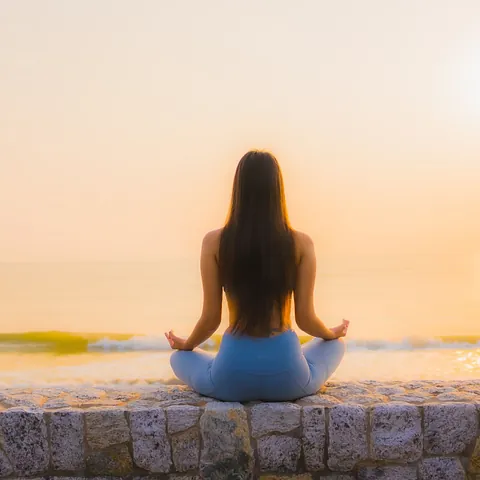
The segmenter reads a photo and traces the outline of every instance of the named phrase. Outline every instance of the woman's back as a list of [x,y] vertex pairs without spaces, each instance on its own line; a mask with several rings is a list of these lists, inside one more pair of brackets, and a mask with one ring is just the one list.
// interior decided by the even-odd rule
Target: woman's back
[[[269,323],[270,331],[267,335],[265,333],[252,331],[250,335],[261,337],[265,336],[274,335],[292,328],[292,308],[293,292],[286,297],[282,306],[284,308],[279,308],[275,305],[271,312]],[[292,233],[294,241],[295,253],[295,264],[297,272],[296,279],[298,281],[298,271],[300,266],[300,262],[304,255],[306,239],[308,239],[307,234],[292,229]],[[228,291],[224,291],[227,302],[228,309],[229,327],[228,331],[231,332],[238,320],[237,316],[239,310],[237,300]],[[220,246],[223,228],[211,232],[214,252],[216,262],[219,263]],[[294,291],[297,291],[294,286]]]

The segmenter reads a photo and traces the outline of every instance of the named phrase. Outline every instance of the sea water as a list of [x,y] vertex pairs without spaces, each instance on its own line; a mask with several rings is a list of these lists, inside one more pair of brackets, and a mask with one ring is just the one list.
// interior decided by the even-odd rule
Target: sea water
[[[170,367],[169,359],[171,352],[161,338],[151,337],[138,337],[128,341],[114,341],[106,339],[92,343],[85,352],[69,353],[45,350],[45,346],[29,344],[25,349],[18,345],[13,352],[12,345],[0,345],[0,386],[36,386],[48,384],[72,384],[95,383],[102,384],[129,383],[134,384],[157,383],[176,383]],[[368,343],[351,340],[347,341],[347,355],[334,376],[338,380],[359,380],[370,379],[383,380],[446,379],[463,379],[480,378],[480,338],[476,344],[462,341],[448,343],[441,340],[429,339],[422,346],[414,345],[408,340],[399,343],[393,342],[376,342]],[[211,345],[206,345],[213,355],[216,351]]]
[[[169,363],[170,349],[162,333],[172,328],[179,334],[188,335],[201,311],[202,291],[197,259],[170,259],[166,261],[135,263],[92,262],[74,263],[0,263],[0,385],[33,385],[75,383],[124,383],[175,382]],[[412,379],[457,379],[480,378],[480,301],[468,259],[461,257],[441,258],[408,256],[404,258],[319,258],[315,300],[317,315],[330,326],[340,323],[343,317],[352,321],[347,343],[347,354],[334,377],[342,380],[363,379],[393,380]],[[219,342],[217,337],[206,346],[214,354]],[[225,307],[219,335],[227,324]]]

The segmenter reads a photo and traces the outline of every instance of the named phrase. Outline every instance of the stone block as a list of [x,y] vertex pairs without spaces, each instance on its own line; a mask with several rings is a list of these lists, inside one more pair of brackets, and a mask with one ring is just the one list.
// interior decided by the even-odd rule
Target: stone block
[[312,480],[312,478],[311,474],[305,473],[304,474],[284,475],[261,475],[258,480],[308,480]]
[[85,412],[86,428],[86,436],[88,447],[93,450],[100,450],[110,446],[130,441],[130,433],[124,411],[119,409],[92,409]]
[[140,400],[150,399],[155,400],[158,404],[158,406],[166,407],[174,405],[202,405],[208,402],[212,402],[213,399],[201,395],[184,386],[162,386],[154,390],[147,391],[140,396]]
[[367,436],[367,413],[365,408],[361,406],[345,404],[332,407],[330,410],[328,431],[329,435],[328,456],[328,465],[332,470],[345,471],[352,470],[358,462],[364,460],[368,457]]
[[260,403],[251,408],[251,416],[252,436],[258,438],[264,435],[274,433],[286,433],[292,431],[300,426],[300,421],[301,409],[298,405],[290,403]]
[[182,432],[196,425],[201,415],[201,408],[196,406],[186,405],[175,405],[169,407],[166,409],[167,415],[168,432],[171,434]]
[[200,449],[200,435],[198,429],[189,429],[191,430],[179,433],[173,436],[171,440],[173,453],[173,460],[176,472],[184,472],[198,468]]
[[257,451],[261,471],[292,472],[296,471],[301,452],[301,443],[299,439],[287,436],[273,435],[260,438],[257,442]]
[[[13,468],[5,454],[1,449],[0,451],[0,477],[3,477],[8,476],[13,473]],[[1,444],[1,437],[0,439],[0,446]]]
[[36,409],[20,408],[13,408],[0,413],[0,443],[3,447],[4,452],[8,459],[3,461],[3,469],[7,470],[12,467],[15,473],[20,476],[31,476],[43,473],[47,470],[49,463],[49,453],[47,433],[47,428],[42,412]]
[[203,443],[200,459],[201,476],[207,480],[220,480],[225,478],[250,479],[253,473],[254,463],[254,456],[250,441],[250,435],[245,408],[240,403],[220,402],[212,402],[207,404],[205,410],[200,419],[200,430]]
[[131,474],[133,469],[133,463],[128,448],[126,444],[119,444],[108,447],[107,449],[90,452],[87,456],[87,468],[89,473],[95,475],[121,477],[125,477]]
[[357,480],[376,480],[380,479],[387,480],[417,480],[417,470],[416,466],[407,465],[405,466],[390,466],[364,466],[359,468]]
[[133,454],[134,461],[137,466],[153,473],[168,473],[172,464],[171,457],[171,450],[166,431],[166,417],[163,408],[154,408],[152,409],[144,409],[132,410],[130,413],[130,427],[132,440]]
[[324,477],[318,477],[321,478],[323,480],[323,478],[325,478],[331,480],[357,480],[355,479],[357,478],[352,475],[342,474],[338,474],[332,473]]
[[306,469],[309,471],[319,471],[325,469],[324,459],[325,449],[325,411],[324,407],[316,406],[307,406],[303,408],[303,435],[302,442]]
[[55,470],[68,471],[76,471],[83,470],[85,466],[84,424],[83,412],[72,410],[63,410],[65,411],[52,412],[49,417],[50,431],[50,441],[52,468]]
[[338,399],[332,396],[324,394],[319,394],[317,395],[312,395],[303,397],[296,401],[296,404],[303,405],[315,405],[327,407],[342,403]]
[[388,398],[384,395],[374,394],[368,393],[370,394],[363,394],[353,395],[349,397],[344,399],[344,403],[354,404],[361,405],[371,405],[388,402]]
[[406,389],[402,387],[394,385],[384,385],[382,386],[378,386],[374,389],[375,393],[382,395],[387,395],[387,396],[399,394],[404,394],[406,393]]
[[458,458],[441,457],[425,458],[420,464],[419,469],[419,480],[466,480],[466,475],[462,465]]
[[368,395],[372,393],[370,389],[365,386],[355,382],[351,382],[347,383],[337,384],[327,389],[327,393],[335,397],[344,401],[350,398],[355,395]]
[[470,457],[468,469],[469,473],[480,474],[480,437],[478,438],[477,438],[473,453]]
[[399,394],[390,396],[390,400],[393,401],[404,402],[414,404],[422,404],[428,401],[432,398],[430,395],[421,393],[413,392],[415,393]]
[[356,477],[352,475],[342,474],[335,473],[331,473],[325,476],[319,477],[321,480],[325,479],[332,480],[356,480],[357,477]]
[[[173,474],[168,476],[168,480],[202,480],[200,476],[192,475],[186,475],[188,476]],[[145,480],[145,478],[144,477],[140,477],[137,479],[133,479],[136,480]]]
[[388,404],[378,405],[373,408],[371,415],[371,438],[373,458],[377,460],[387,460],[411,462],[418,460],[422,456],[423,446],[421,415],[419,409],[413,405],[398,403],[392,403]]
[[470,404],[456,403],[450,404],[433,404],[425,405],[424,410],[424,447],[426,452],[430,454],[443,455],[460,454],[474,441],[478,430],[478,418],[475,406]]

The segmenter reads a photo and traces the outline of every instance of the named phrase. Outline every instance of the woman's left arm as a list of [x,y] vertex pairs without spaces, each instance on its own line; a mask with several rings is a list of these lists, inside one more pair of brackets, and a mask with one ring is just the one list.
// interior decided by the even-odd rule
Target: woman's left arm
[[220,234],[220,230],[215,230],[206,234],[202,243],[200,265],[203,289],[203,306],[201,316],[188,339],[184,341],[174,336],[172,332],[166,337],[176,340],[173,345],[169,339],[172,348],[177,348],[183,350],[192,350],[204,342],[213,335],[220,325],[222,309],[222,287],[220,282],[218,265],[216,257],[218,249]]

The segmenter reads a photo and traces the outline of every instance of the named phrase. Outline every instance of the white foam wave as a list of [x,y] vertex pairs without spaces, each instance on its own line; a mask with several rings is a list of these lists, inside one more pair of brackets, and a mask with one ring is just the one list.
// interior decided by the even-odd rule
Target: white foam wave
[[[126,340],[113,340],[106,337],[87,346],[90,351],[169,351],[171,348],[167,340],[164,336],[136,336]],[[208,339],[202,346],[204,348],[214,348],[216,345],[212,339]]]
[[348,349],[352,351],[384,350],[389,351],[400,351],[425,350],[465,350],[480,349],[480,339],[476,343],[472,342],[464,342],[460,341],[456,342],[446,342],[439,338],[404,338],[398,341],[368,340],[351,340],[347,341]]
[[164,336],[136,336],[126,340],[113,340],[106,337],[93,343],[88,345],[88,349],[94,351],[100,350],[101,351],[158,351],[169,350],[170,346],[167,340]]
[[[477,342],[453,341],[445,341],[439,338],[420,338],[408,337],[396,341],[378,340],[347,339],[347,343],[349,351],[398,351],[429,350],[465,350],[480,349],[480,338]],[[113,340],[108,338],[104,338],[88,346],[89,351],[166,351],[171,350],[168,342],[164,336],[137,336],[127,340]],[[210,339],[201,346],[208,349],[214,349],[218,346],[214,340]]]

